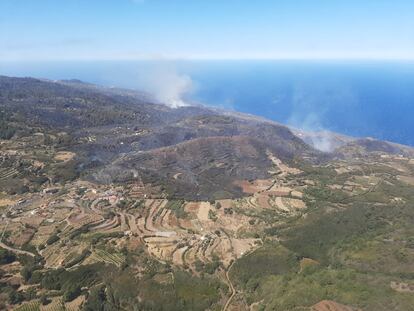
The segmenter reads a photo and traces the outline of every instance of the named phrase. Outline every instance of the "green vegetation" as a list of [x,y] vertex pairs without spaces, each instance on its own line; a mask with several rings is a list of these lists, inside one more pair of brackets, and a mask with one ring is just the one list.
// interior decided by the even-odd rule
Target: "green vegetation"
[[65,268],[69,268],[72,267],[81,262],[87,257],[91,254],[91,251],[88,249],[86,249],[66,263],[64,265]]
[[94,245],[98,244],[101,241],[106,239],[115,238],[120,238],[125,235],[124,234],[123,232],[116,232],[102,233],[98,232],[100,233],[94,233],[89,236],[83,236],[83,238],[88,239],[90,239],[91,244]]
[[6,140],[11,139],[14,135],[16,133],[17,129],[11,125],[4,122],[0,122],[0,139],[4,139]]
[[340,190],[333,190],[326,187],[326,185],[323,185],[315,187],[310,187],[305,190],[305,195],[309,197],[311,197],[316,201],[319,206],[325,202],[340,203],[345,201],[349,196],[348,194]]
[[[307,172],[306,178],[314,178],[316,185],[307,189],[305,195],[310,207],[306,217],[294,217],[284,221],[283,225],[268,221],[271,226],[264,229],[264,236],[278,235],[282,245],[267,243],[261,248],[237,261],[230,272],[231,278],[239,290],[243,291],[248,304],[262,300],[261,310],[293,310],[311,306],[325,299],[368,310],[414,310],[414,295],[398,292],[390,288],[390,281],[409,283],[414,279],[414,256],[412,238],[413,234],[414,212],[411,203],[414,199],[414,188],[403,184],[391,177],[383,177],[387,181],[378,183],[367,192],[351,196],[341,191],[328,189],[326,183],[345,182],[330,169],[323,169],[320,176],[315,168],[313,172]],[[321,264],[300,267],[301,258],[310,258]],[[395,197],[403,198],[402,202],[392,202]]]
[[54,234],[50,236],[46,242],[47,245],[50,245],[58,241],[59,240],[61,239],[56,235],[58,234]]
[[214,221],[216,221],[218,218],[216,212],[212,211],[214,210],[209,210],[208,214],[208,218]]
[[395,292],[389,286],[390,279],[381,275],[371,276],[348,269],[334,269],[313,267],[299,274],[293,273],[282,275],[272,275],[262,279],[259,290],[265,299],[264,306],[264,310],[293,310],[296,308],[304,306],[310,306],[324,299],[333,300],[348,305],[362,308],[367,311],[398,310],[405,311],[414,310],[414,297],[411,295],[406,295]]
[[171,200],[166,204],[165,208],[170,209],[172,210],[177,218],[186,218],[187,216],[187,214],[184,209],[184,205],[185,201],[183,200]]
[[95,249],[92,255],[94,257],[101,261],[111,264],[112,264],[118,267],[121,267],[125,260],[124,256],[122,254],[115,252],[109,252],[103,249],[102,249],[96,248],[98,249]]
[[218,258],[216,258],[211,262],[205,263],[199,260],[196,260],[194,264],[197,272],[204,272],[210,274],[211,274],[215,273],[217,269],[221,266],[220,262]]
[[19,128],[12,122],[11,114],[6,112],[3,110],[1,111],[0,112],[0,139],[8,140],[12,138]]
[[0,265],[7,264],[12,262],[16,260],[16,256],[14,254],[7,250],[2,248],[0,248]]
[[414,211],[408,206],[395,206],[392,208],[379,206],[370,206],[359,204],[355,205],[343,210],[328,213],[321,211],[317,211],[309,216],[299,225],[290,229],[285,232],[287,239],[283,244],[304,257],[309,257],[320,261],[327,264],[329,263],[329,251],[334,247],[362,235],[374,236],[380,233],[385,232],[390,225],[388,220],[399,221],[405,222],[413,217]]
[[100,277],[100,271],[102,271],[102,264],[94,264],[90,265],[80,266],[73,270],[66,270],[62,268],[45,272],[43,277],[41,281],[41,286],[46,289],[51,290],[61,290],[64,294],[67,293],[67,299],[73,299],[77,297],[75,294],[81,294],[76,288],[88,287],[92,286],[99,281]]
[[81,289],[79,285],[73,284],[70,285],[65,288],[65,290],[63,296],[63,301],[65,302],[69,302],[73,300],[78,297],[81,293]]
[[[101,93],[100,88],[78,87],[36,80],[0,77],[0,134],[1,144],[0,167],[1,211],[8,219],[2,241],[14,248],[31,252],[36,256],[0,249],[0,309],[37,310],[48,304],[48,310],[63,310],[65,303],[85,295],[84,310],[169,310],[221,310],[233,286],[237,290],[228,309],[259,310],[307,310],[314,304],[326,299],[368,311],[414,311],[414,295],[410,292],[414,283],[414,151],[410,159],[363,152],[364,148],[387,148],[382,145],[355,146],[356,157],[344,152],[344,160],[334,160],[307,147],[286,128],[251,119],[239,122],[237,116],[221,116],[212,111],[205,114],[202,107],[170,111],[139,100],[133,96],[113,95],[116,90]],[[185,211],[186,202],[210,202],[207,222],[197,211],[198,204],[191,204],[191,215]],[[302,172],[295,172],[274,163],[269,151],[289,166],[299,168]],[[242,181],[249,181],[253,194],[243,193]],[[272,190],[290,188],[283,195]],[[298,201],[303,196],[305,207]]]
[[298,270],[298,259],[296,255],[285,248],[283,246],[271,243],[266,243],[266,244],[254,252],[243,257],[235,263],[230,271],[230,276],[238,286],[249,291],[254,291],[262,278],[271,275],[281,275],[293,271]]
[[297,256],[284,247],[273,244],[265,244],[262,248],[244,257],[235,263],[231,271],[231,278],[238,288],[242,289],[245,294],[248,304],[265,299],[262,304],[263,310],[293,310],[298,307],[309,306],[326,299],[369,310],[413,310],[414,297],[410,295],[404,295],[392,290],[389,285],[391,280],[400,280],[399,276],[387,276],[382,272],[378,274],[367,274],[350,268],[313,265],[300,270]]
[[48,305],[51,301],[47,296],[43,294],[42,296],[41,294],[40,300],[39,300],[42,305]]
[[79,176],[79,171],[78,173],[77,166],[80,164],[76,161],[74,160],[62,164],[57,164],[51,169],[50,173],[53,179],[58,182],[62,182],[71,181],[75,179]]
[[[127,269],[116,274],[111,273],[107,274],[105,284],[93,288],[90,293],[85,304],[85,310],[119,310],[120,308],[129,309],[136,308],[140,310],[180,311],[183,310],[205,310],[214,307],[220,297],[219,292],[227,287],[212,277],[208,277],[200,278],[193,276],[187,272],[181,271],[172,272],[174,275],[174,283],[159,283],[150,278],[143,277],[142,279],[134,278]],[[139,294],[140,301],[136,298]]]

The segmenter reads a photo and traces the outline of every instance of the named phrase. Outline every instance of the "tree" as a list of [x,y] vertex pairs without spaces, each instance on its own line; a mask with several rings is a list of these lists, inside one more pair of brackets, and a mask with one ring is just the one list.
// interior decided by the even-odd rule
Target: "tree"
[[69,286],[68,286],[65,291],[63,296],[63,300],[66,302],[72,301],[73,300],[78,297],[81,293],[81,288],[77,285],[73,284]]
[[45,242],[49,245],[50,245],[54,243],[60,239],[56,234],[54,234]]
[[17,304],[21,303],[24,299],[24,297],[22,293],[12,290],[9,294],[9,302],[12,304]]
[[218,220],[217,219],[217,215],[216,214],[213,210],[209,210],[208,214],[208,218],[214,221]]
[[105,287],[103,286],[99,286],[101,287],[93,288],[91,291],[84,306],[84,310],[87,311],[97,311],[104,310],[106,300],[107,300],[105,292]]
[[15,261],[16,260],[16,256],[12,253],[9,251],[5,249],[0,248],[0,263],[1,265],[11,263]]
[[51,301],[45,294],[41,295],[40,300],[40,301],[42,305],[48,305]]
[[20,272],[21,276],[23,277],[25,281],[27,281],[31,278],[32,274],[32,269],[29,267],[26,266],[22,268]]

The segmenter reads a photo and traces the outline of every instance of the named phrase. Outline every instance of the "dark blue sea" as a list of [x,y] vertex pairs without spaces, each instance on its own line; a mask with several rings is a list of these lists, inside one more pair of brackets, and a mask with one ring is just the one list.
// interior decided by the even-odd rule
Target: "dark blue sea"
[[0,75],[29,76],[53,79],[78,79],[88,82],[111,86],[136,89],[160,94],[161,99],[201,103],[258,115],[283,123],[310,130],[329,130],[353,136],[368,136],[397,142],[414,146],[414,62],[391,61],[173,61],[153,61],[45,62],[41,63],[17,62],[0,63]]

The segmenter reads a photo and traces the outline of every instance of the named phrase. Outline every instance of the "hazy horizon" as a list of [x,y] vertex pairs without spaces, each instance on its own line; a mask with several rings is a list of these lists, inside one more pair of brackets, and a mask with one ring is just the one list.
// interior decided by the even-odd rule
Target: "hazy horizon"
[[172,106],[179,106],[191,101],[264,116],[276,121],[316,129],[327,129],[354,136],[369,136],[414,145],[414,126],[408,116],[412,114],[414,70],[414,2],[406,0],[377,0],[340,2],[319,0],[311,1],[231,0],[227,1],[147,0],[78,0],[64,1],[2,0],[0,7],[0,74],[55,79],[79,79],[86,82],[145,91],[154,94],[158,100]]
[[406,0],[386,1],[388,0],[331,2],[321,0],[311,1],[278,1],[262,0],[253,2],[245,0],[212,1],[114,0],[65,1],[1,0],[0,5],[0,57],[3,61],[46,60],[164,59],[414,59],[413,31],[414,27],[414,2]]
[[159,100],[173,106],[182,104],[187,101],[258,115],[286,124],[308,130],[328,130],[356,137],[368,136],[414,146],[414,128],[410,116],[414,113],[412,105],[414,101],[414,63],[401,61],[292,61],[239,60],[181,61],[156,61],[101,61],[89,62],[85,61],[57,62],[0,62],[0,74],[23,77],[28,76],[53,80],[68,79],[76,79],[105,86],[132,89],[152,93]]

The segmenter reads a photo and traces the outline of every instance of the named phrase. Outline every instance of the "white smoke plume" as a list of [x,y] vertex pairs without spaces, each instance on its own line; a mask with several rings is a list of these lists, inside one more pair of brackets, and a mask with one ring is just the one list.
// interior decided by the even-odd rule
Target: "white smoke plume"
[[321,151],[326,152],[331,152],[336,146],[334,138],[330,132],[324,129],[321,123],[317,114],[313,113],[310,113],[303,117],[300,117],[296,115],[293,115],[288,122],[292,127],[300,129],[307,132],[307,136],[303,137],[306,142],[310,144],[315,148]]
[[159,62],[148,74],[146,81],[146,90],[153,94],[156,100],[172,108],[176,108],[185,106],[189,106],[189,104],[185,98],[194,90],[194,84],[190,76],[179,73],[174,64],[166,62]]
[[331,133],[325,130],[318,132],[317,135],[311,137],[313,147],[317,149],[324,152],[330,152],[334,150],[334,143],[333,138]]
[[354,93],[350,87],[338,81],[328,81],[324,80],[319,83],[315,82],[300,83],[295,86],[293,101],[293,110],[287,124],[295,128],[300,129],[307,133],[305,141],[317,149],[324,152],[330,152],[339,146],[340,142],[336,136],[325,128],[323,121],[329,111],[333,110],[337,110],[342,107],[355,105],[357,99]]

